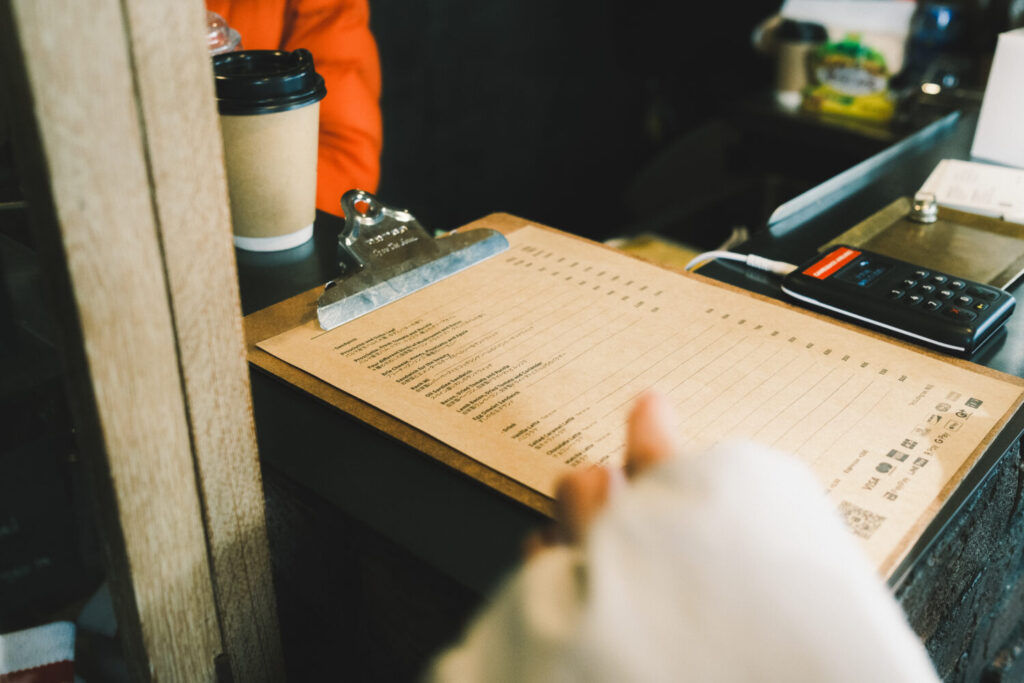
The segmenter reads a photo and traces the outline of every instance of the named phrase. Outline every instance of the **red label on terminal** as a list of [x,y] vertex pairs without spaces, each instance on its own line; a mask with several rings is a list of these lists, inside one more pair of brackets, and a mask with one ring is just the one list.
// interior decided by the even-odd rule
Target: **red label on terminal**
[[803,273],[812,277],[819,279],[825,279],[836,272],[851,261],[861,254],[861,252],[850,248],[842,247],[831,252],[819,261],[804,270]]

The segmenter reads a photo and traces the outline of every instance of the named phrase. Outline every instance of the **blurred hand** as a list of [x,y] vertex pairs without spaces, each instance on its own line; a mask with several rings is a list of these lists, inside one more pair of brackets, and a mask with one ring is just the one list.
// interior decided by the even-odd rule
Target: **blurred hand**
[[663,396],[649,390],[638,398],[628,419],[625,462],[622,470],[598,466],[571,472],[560,481],[556,493],[556,518],[552,527],[533,533],[527,538],[524,551],[528,559],[544,549],[555,545],[579,543],[586,535],[593,520],[597,517],[617,488],[625,484],[626,478],[631,478],[670,456],[675,450],[676,417],[671,405]]

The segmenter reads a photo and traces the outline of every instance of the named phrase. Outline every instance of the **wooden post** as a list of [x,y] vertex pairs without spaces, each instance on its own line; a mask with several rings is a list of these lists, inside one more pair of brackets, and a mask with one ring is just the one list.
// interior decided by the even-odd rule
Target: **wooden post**
[[222,156],[205,35],[204,6],[200,0],[155,3],[144,0],[10,0],[0,5],[6,96],[18,140],[20,168],[40,246],[49,255],[50,275],[59,303],[76,423],[94,472],[115,605],[134,680],[214,681],[228,661],[234,681],[277,681],[283,677],[250,398]]

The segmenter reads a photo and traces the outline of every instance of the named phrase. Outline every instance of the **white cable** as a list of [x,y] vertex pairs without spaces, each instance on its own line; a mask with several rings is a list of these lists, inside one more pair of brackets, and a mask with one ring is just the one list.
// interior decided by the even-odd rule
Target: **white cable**
[[720,250],[716,250],[703,253],[695,257],[683,268],[688,271],[704,263],[712,260],[716,258],[720,258],[728,260],[737,260],[746,261],[746,256],[732,252]]
[[727,251],[715,250],[698,255],[690,261],[684,269],[688,271],[704,263],[717,258],[744,262],[748,266],[760,270],[784,276],[795,270],[797,266],[789,263],[769,259],[753,254],[745,255]]

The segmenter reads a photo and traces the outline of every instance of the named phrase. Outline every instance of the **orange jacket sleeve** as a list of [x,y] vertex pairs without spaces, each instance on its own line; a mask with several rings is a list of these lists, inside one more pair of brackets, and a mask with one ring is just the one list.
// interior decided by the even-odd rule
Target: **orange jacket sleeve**
[[379,103],[381,84],[379,60],[375,41],[369,29],[369,9],[367,0],[208,0],[207,7],[225,18],[228,24],[241,34],[242,46],[247,49],[308,49],[313,55],[316,69],[325,79],[327,94],[321,104],[317,199],[317,208],[341,216],[340,197],[348,189],[357,188],[375,192],[379,181],[382,128]]

